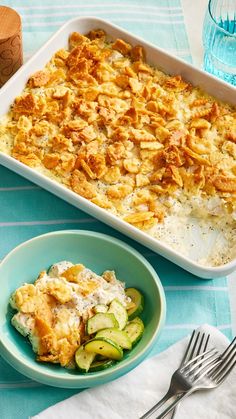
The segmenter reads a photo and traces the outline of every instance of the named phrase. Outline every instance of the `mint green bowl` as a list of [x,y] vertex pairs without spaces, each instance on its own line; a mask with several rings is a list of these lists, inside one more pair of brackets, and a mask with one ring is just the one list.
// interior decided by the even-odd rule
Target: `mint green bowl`
[[[131,370],[144,360],[156,342],[165,321],[166,304],[163,288],[156,272],[143,256],[135,250],[121,241],[103,234],[82,230],[69,230],[49,233],[34,238],[21,244],[11,251],[3,260],[0,265],[0,353],[6,361],[22,374],[41,383],[57,387],[70,388],[83,388],[95,386],[115,379]],[[127,353],[122,360],[106,370],[83,375],[74,370],[68,370],[53,364],[42,364],[35,361],[35,356],[27,340],[14,329],[10,322],[13,313],[8,304],[11,293],[25,282],[34,282],[40,270],[47,269],[51,264],[61,260],[69,260],[75,263],[82,263],[99,274],[108,269],[116,271],[118,278],[124,280],[127,287],[136,287],[143,292],[145,300],[145,308],[142,316],[145,326],[145,331],[142,338],[131,352]]]

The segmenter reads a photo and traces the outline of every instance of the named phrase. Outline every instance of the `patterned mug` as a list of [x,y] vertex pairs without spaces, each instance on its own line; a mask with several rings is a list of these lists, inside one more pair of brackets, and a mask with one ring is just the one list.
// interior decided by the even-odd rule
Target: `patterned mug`
[[16,72],[23,63],[22,42],[21,19],[16,11],[8,7],[0,6],[0,87]]

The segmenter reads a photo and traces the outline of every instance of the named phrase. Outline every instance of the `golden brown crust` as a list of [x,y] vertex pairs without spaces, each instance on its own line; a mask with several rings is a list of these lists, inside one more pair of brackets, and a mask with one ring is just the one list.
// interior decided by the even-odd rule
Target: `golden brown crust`
[[[161,222],[169,210],[163,205],[160,211],[153,211],[159,201],[180,191],[187,196],[197,195],[205,197],[215,195],[228,200],[235,206],[236,152],[236,119],[234,109],[219,102],[183,80],[180,75],[168,76],[145,63],[145,53],[141,45],[132,46],[121,38],[109,43],[103,30],[97,29],[85,36],[75,32],[70,35],[69,50],[60,49],[45,68],[32,75],[26,88],[13,104],[10,122],[5,130],[15,138],[10,154],[25,164],[38,168],[70,188],[76,193],[126,220],[132,220],[133,214],[156,213],[150,217],[153,223]],[[152,194],[144,209],[138,206],[136,202],[143,191]],[[136,227],[147,228],[152,224],[148,219],[135,223]]]
[[44,86],[48,83],[50,79],[50,75],[47,72],[43,71],[39,71],[35,73],[34,74],[29,80],[29,86],[34,88],[35,87],[40,87]]
[[94,292],[100,285],[95,275],[86,279],[79,274],[86,268],[81,263],[68,268],[58,277],[53,277],[47,276],[45,281],[46,270],[41,272],[34,284],[25,284],[16,290],[12,297],[14,303],[14,307],[21,313],[31,319],[31,337],[36,342],[35,347],[37,351],[37,360],[41,362],[50,362],[57,363],[68,367],[72,366],[76,349],[83,343],[86,338],[85,333],[85,321],[94,314],[92,308],[86,309],[81,313],[75,303],[75,286],[79,291],[79,295],[85,298]]

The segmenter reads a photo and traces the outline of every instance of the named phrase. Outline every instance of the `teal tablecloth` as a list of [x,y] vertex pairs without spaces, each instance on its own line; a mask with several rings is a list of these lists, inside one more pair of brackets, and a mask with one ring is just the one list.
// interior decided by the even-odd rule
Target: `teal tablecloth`
[[[55,230],[76,228],[99,231],[121,239],[138,249],[150,262],[158,272],[165,288],[167,303],[167,319],[162,335],[153,353],[161,351],[190,332],[198,325],[206,322],[217,327],[230,337],[231,333],[227,280],[223,278],[215,280],[202,280],[195,277],[93,218],[3,167],[0,167],[0,259],[17,244],[37,235]],[[67,20],[77,16],[95,16],[108,19],[151,42],[160,46],[186,60],[191,61],[180,0],[113,0],[91,0],[87,3],[82,0],[50,0],[32,1],[11,0],[2,2],[3,4],[17,9],[23,20],[25,60],[55,31]],[[0,358],[0,419],[24,419],[61,400],[74,394],[77,390],[66,390],[42,386],[19,374]]]

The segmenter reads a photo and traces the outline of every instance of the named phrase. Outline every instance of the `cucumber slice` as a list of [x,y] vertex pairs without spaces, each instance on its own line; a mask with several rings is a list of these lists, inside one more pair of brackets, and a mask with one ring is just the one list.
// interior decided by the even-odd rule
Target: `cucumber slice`
[[114,363],[114,361],[110,359],[104,359],[106,360],[96,361],[94,362],[90,365],[89,372],[94,372],[98,371],[103,370],[113,365]]
[[124,329],[125,326],[128,320],[128,316],[126,308],[122,305],[118,299],[114,299],[111,303],[109,308],[108,313],[113,313],[118,322],[120,331],[121,330]]
[[98,313],[93,316],[94,317],[89,318],[86,324],[86,333],[89,335],[95,333],[100,330],[106,328],[114,327],[118,327],[119,326],[115,316],[113,313]]
[[129,320],[131,320],[140,315],[143,310],[144,306],[144,298],[143,296],[137,289],[133,288],[127,288],[125,291],[126,295],[130,298],[133,304],[133,307],[132,307],[127,310]]
[[137,317],[136,318],[129,322],[128,323],[125,328],[124,331],[126,332],[132,343],[132,345],[135,345],[141,338],[143,334],[144,330],[144,325],[141,319]]
[[81,372],[88,372],[93,361],[94,361],[96,354],[94,353],[85,351],[83,346],[81,346],[76,350],[75,355],[75,361],[78,368]]
[[108,310],[108,306],[107,306],[104,304],[99,304],[97,305],[93,308],[93,309],[95,313],[106,313]]
[[87,352],[91,353],[90,352],[102,355],[110,359],[118,360],[118,361],[122,359],[123,355],[123,351],[121,347],[111,340],[107,338],[101,337],[95,337],[95,338],[89,341],[84,344],[84,348]]
[[96,337],[103,337],[111,339],[113,341],[118,344],[121,348],[130,350],[132,347],[132,343],[126,332],[123,331],[116,328],[108,328],[106,329],[100,330],[96,335]]
[[140,327],[144,329],[144,324],[140,317],[134,317],[136,318],[132,319],[132,321],[127,322],[130,323],[132,322],[133,323],[138,323]]

